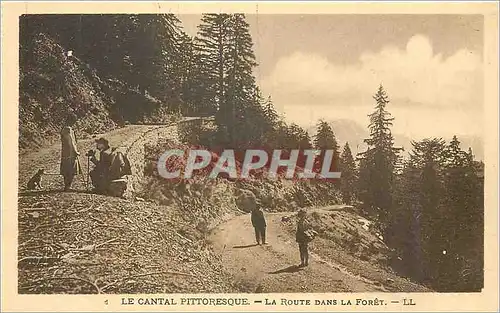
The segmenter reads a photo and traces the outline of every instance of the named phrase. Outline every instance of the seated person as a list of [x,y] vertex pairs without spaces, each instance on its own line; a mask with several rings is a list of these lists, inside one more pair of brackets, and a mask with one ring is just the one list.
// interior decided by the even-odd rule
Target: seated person
[[96,141],[97,149],[99,152],[99,159],[97,159],[93,150],[89,151],[90,161],[95,165],[94,169],[90,173],[91,180],[94,188],[93,192],[101,193],[105,193],[110,180],[109,173],[111,165],[112,157],[112,153],[111,148],[108,141],[104,138],[100,138]]
[[93,151],[89,151],[90,160],[96,167],[89,173],[94,187],[94,192],[102,194],[107,194],[121,197],[127,188],[126,184],[125,175],[131,175],[131,171],[129,162],[126,156],[121,152],[111,148],[108,141],[107,139],[101,138],[96,140],[97,148],[100,152],[98,160]]

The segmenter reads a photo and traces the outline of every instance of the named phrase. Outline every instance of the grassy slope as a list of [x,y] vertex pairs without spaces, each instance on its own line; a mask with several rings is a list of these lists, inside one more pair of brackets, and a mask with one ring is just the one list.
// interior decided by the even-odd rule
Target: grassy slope
[[[311,207],[308,219],[318,234],[317,238],[311,243],[311,249],[323,262],[333,264],[333,266],[378,286],[383,286],[386,291],[397,292],[418,292],[431,291],[425,287],[412,282],[408,279],[397,275],[389,266],[391,251],[382,240],[378,232],[368,220],[358,214],[352,207],[342,206],[333,206],[316,209]],[[295,216],[289,216],[289,221],[282,225],[291,234],[295,233]]]

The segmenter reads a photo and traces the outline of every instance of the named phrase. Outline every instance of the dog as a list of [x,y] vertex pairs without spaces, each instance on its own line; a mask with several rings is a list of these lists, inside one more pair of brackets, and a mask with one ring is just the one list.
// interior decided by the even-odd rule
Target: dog
[[42,184],[42,177],[45,172],[44,173],[44,169],[39,169],[34,175],[28,182],[27,185],[27,189],[29,190],[38,189],[36,188],[41,189],[42,187],[41,182]]

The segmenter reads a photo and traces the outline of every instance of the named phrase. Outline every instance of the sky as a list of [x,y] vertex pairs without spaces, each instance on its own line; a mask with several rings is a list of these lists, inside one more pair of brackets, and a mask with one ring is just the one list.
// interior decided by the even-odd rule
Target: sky
[[[309,15],[246,15],[254,45],[254,51],[259,65],[255,70],[256,79],[265,96],[270,95],[278,111],[288,120],[308,129],[319,120],[349,120],[365,127],[369,124],[367,115],[373,111],[375,103],[372,97],[379,85],[383,85],[391,101],[387,108],[394,118],[393,132],[418,140],[430,137],[449,137],[453,135],[483,137],[483,18],[479,15]],[[201,15],[180,15],[185,31],[194,37]]]

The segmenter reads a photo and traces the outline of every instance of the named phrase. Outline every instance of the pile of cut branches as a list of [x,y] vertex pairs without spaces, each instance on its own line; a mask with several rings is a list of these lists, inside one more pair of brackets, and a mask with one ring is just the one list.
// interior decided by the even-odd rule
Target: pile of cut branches
[[145,201],[129,201],[116,198],[80,193],[57,193],[23,196],[19,198],[19,241],[18,257],[19,293],[65,293],[78,294],[101,293],[167,293],[190,292],[235,292],[230,283],[231,279],[224,276],[219,257],[207,246],[203,231],[197,229],[198,224],[176,209],[158,205]]

